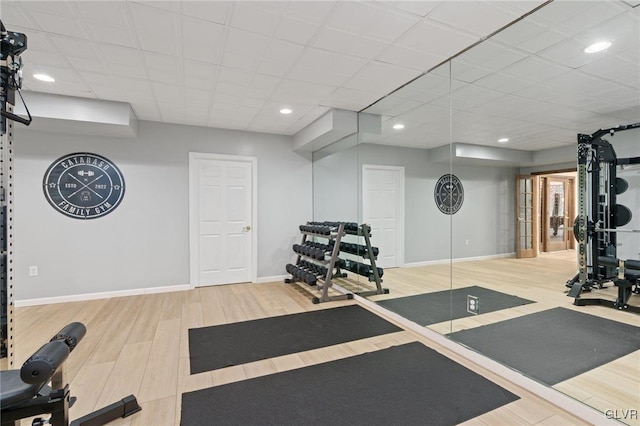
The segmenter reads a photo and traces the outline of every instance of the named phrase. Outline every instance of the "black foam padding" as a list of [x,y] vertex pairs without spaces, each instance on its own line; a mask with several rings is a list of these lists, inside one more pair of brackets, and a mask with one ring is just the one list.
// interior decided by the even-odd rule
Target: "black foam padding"
[[181,426],[200,426],[204,424],[247,425],[455,425],[476,417],[519,399],[516,395],[420,343],[410,343],[330,362],[182,394]]
[[379,301],[377,303],[392,311],[393,311],[410,320],[424,326],[454,319],[464,318],[475,314],[467,312],[467,296],[469,295],[477,297],[479,306],[478,314],[483,314],[535,302],[526,299],[477,286],[472,286],[459,289],[448,290]]
[[50,341],[57,340],[63,340],[67,345],[72,352],[73,350],[86,334],[86,329],[85,325],[79,322],[74,322],[67,325],[54,336]]
[[189,349],[191,374],[199,373],[226,367],[309,350],[388,333],[400,331],[400,328],[365,309],[357,305],[351,305],[335,308],[273,317],[216,326],[189,329]]
[[530,377],[549,385],[554,385],[605,364],[640,349],[640,328],[627,324],[564,308],[556,308],[492,324],[450,334],[451,338],[471,348],[521,372]]
[[70,350],[63,340],[54,340],[45,344],[39,349],[28,359],[23,364],[20,371],[20,377],[26,383],[30,384],[47,383],[56,371],[69,356]]

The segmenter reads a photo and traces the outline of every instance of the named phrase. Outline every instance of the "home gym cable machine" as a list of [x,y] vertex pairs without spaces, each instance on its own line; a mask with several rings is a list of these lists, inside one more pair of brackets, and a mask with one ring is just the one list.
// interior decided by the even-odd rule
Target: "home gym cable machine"
[[[640,294],[640,260],[623,260],[617,258],[617,234],[621,232],[640,232],[640,230],[627,230],[618,228],[630,223],[632,216],[631,210],[627,207],[617,203],[617,196],[628,189],[627,181],[617,176],[617,168],[640,163],[640,157],[618,158],[612,145],[604,136],[613,137],[616,132],[640,128],[640,123],[622,125],[607,129],[601,129],[592,134],[578,134],[577,148],[579,213],[574,223],[574,235],[578,242],[578,273],[566,284],[570,289],[567,295],[574,298],[574,304],[579,306],[592,305],[603,305],[622,310],[627,310],[640,313],[640,306],[629,305],[629,299],[633,293]],[[591,291],[593,287],[604,288],[605,282],[613,282],[619,291],[615,301],[598,298],[581,298],[581,293]]]
[[[19,425],[21,419],[43,414],[51,414],[49,419],[35,418],[31,424],[37,426],[48,424],[55,426],[69,426],[69,410],[76,398],[70,396],[69,385],[64,382],[63,363],[86,333],[86,327],[80,323],[71,323],[61,330],[24,362],[21,369],[0,370],[0,416],[2,426]],[[27,38],[25,34],[8,31],[0,19],[0,211],[0,231],[1,263],[0,271],[2,312],[1,343],[2,357],[8,359],[8,367],[13,367],[14,348],[13,289],[14,278],[13,261],[13,122],[29,125],[32,118],[26,105],[27,119],[13,113],[16,91],[24,103],[21,92],[22,78],[22,60],[20,56],[27,48]],[[129,395],[121,400],[71,422],[72,426],[91,426],[102,425],[121,417],[126,417],[141,410],[134,395]]]

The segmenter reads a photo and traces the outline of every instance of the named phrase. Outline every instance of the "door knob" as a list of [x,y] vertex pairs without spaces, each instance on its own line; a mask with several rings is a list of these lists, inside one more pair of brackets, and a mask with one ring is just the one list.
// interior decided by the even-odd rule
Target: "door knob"
[[251,230],[251,226],[248,225],[243,228],[243,232],[247,232]]

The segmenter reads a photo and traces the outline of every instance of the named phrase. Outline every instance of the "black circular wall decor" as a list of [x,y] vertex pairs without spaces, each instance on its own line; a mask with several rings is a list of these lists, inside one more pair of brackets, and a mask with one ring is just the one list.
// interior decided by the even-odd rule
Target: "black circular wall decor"
[[464,190],[461,182],[454,174],[445,174],[436,182],[434,193],[435,203],[442,213],[451,215],[456,213],[462,206],[464,198]]
[[91,219],[103,216],[114,210],[122,200],[125,188],[124,180],[121,172],[111,161],[100,155],[89,153],[74,153],[63,156],[52,163],[46,171],[43,181],[43,189],[46,197],[51,206],[64,215],[78,219]]

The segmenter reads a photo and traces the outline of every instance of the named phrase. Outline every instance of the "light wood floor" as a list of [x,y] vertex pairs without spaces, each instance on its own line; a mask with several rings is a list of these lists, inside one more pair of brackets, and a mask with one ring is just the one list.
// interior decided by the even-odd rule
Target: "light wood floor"
[[[526,259],[507,258],[453,263],[450,271],[450,264],[385,270],[384,286],[390,289],[390,294],[370,296],[370,300],[381,300],[455,288],[460,288],[476,285],[538,302],[481,315],[433,324],[430,328],[443,334],[459,331],[497,322],[556,307],[562,307],[606,318],[640,327],[640,315],[600,306],[577,307],[573,305],[573,298],[567,297],[565,282],[574,276],[576,271],[576,255],[574,250],[551,253],[542,253],[538,258]],[[600,367],[558,384],[553,387],[603,412],[608,409],[640,409],[640,350]],[[596,290],[582,297],[599,297],[615,300],[618,291],[610,285],[606,289]],[[630,302],[640,306],[640,296],[634,295]],[[638,418],[623,421],[628,424],[640,425]]]
[[[18,365],[63,326],[71,321],[81,321],[87,326],[88,334],[66,362],[66,378],[78,400],[71,410],[71,417],[75,418],[134,393],[143,409],[140,413],[113,423],[124,425],[178,425],[180,418],[181,393],[329,361],[413,341],[420,341],[474,370],[520,396],[519,400],[470,421],[465,424],[490,425],[504,424],[541,425],[578,425],[586,423],[512,384],[409,331],[400,332],[194,375],[189,374],[187,333],[189,328],[221,324],[346,305],[355,301],[340,301],[314,305],[307,294],[294,285],[277,282],[262,284],[244,284],[199,288],[188,291],[19,308],[16,309],[16,360]],[[573,385],[586,392],[581,398],[596,405],[594,398],[602,398],[604,393],[621,391],[634,380],[624,377],[625,368],[608,365],[601,375]],[[503,259],[499,264],[511,265],[515,260]],[[392,295],[400,295],[400,289],[392,289]],[[542,273],[549,268],[538,265]],[[608,316],[613,314],[603,310],[602,315]],[[615,381],[609,382],[611,375],[615,375]],[[474,280],[477,285],[489,285]],[[407,268],[408,275],[416,272]]]

